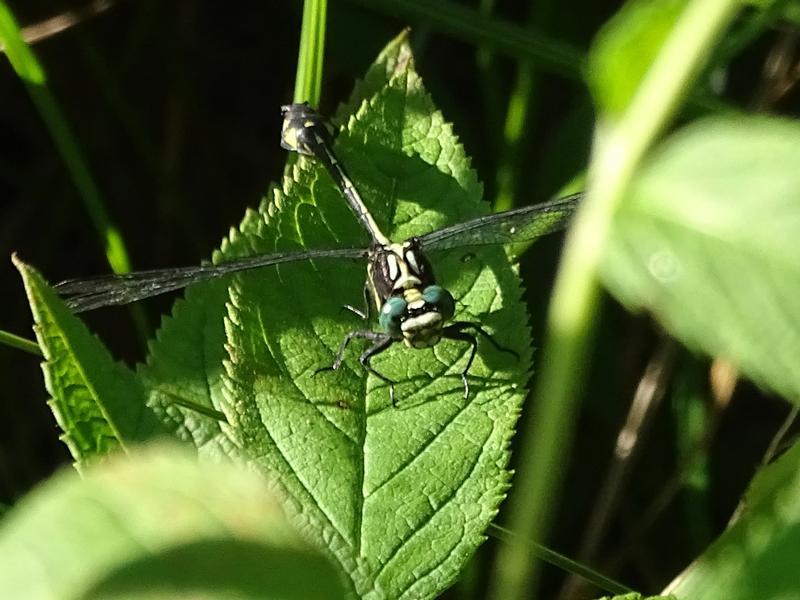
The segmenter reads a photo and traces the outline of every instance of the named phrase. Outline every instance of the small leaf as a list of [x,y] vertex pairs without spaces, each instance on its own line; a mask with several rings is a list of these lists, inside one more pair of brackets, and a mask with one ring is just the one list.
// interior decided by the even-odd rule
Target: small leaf
[[800,598],[797,582],[797,557],[800,553],[800,445],[796,444],[787,452],[756,475],[746,496],[743,513],[712,545],[709,549],[693,562],[670,590],[680,598],[690,598],[694,600],[749,600],[755,598]]
[[797,207],[800,194],[800,124],[766,117],[735,120],[708,120],[689,127],[669,140],[637,177],[615,219],[614,229],[604,262],[604,280],[612,292],[628,306],[648,309],[670,332],[691,347],[734,362],[749,378],[797,403],[800,399],[800,370],[796,369],[800,348],[800,248],[800,212]]
[[288,525],[268,485],[258,473],[229,465],[199,464],[183,447],[161,446],[131,452],[130,458],[118,455],[99,466],[89,467],[81,479],[73,472],[63,472],[26,498],[0,522],[0,588],[3,597],[49,600],[129,598],[283,598],[287,599],[344,598],[339,575],[329,563],[308,547]]
[[[471,394],[467,401],[459,374],[466,364],[469,346],[446,340],[429,350],[411,350],[398,344],[372,361],[376,369],[397,381],[398,409],[391,405],[386,385],[375,377],[367,378],[356,357],[365,347],[356,341],[338,372],[313,373],[330,364],[346,332],[371,326],[340,310],[343,304],[359,305],[365,274],[364,264],[302,263],[241,275],[232,287],[227,329],[229,359],[223,408],[237,443],[258,466],[276,475],[288,499],[288,512],[307,537],[326,545],[361,597],[434,598],[450,585],[479,543],[508,486],[508,445],[524,395],[530,357],[530,342],[518,279],[502,248],[488,248],[469,253],[465,249],[431,257],[441,283],[452,291],[458,302],[456,318],[478,322],[522,357],[519,361],[483,342],[470,372]],[[436,110],[413,69],[411,59],[395,66],[390,83],[360,106],[336,139],[336,150],[382,229],[398,240],[488,212],[479,182],[450,127]],[[312,161],[299,160],[281,189],[275,190],[263,238],[248,240],[255,253],[304,247],[367,246],[368,240],[324,169]]]
[[592,46],[587,67],[588,82],[596,103],[602,111],[611,115],[622,113],[627,107],[640,83],[652,64],[663,43],[686,4],[686,0],[629,0],[623,7],[599,32]]
[[15,257],[14,262],[22,276],[35,322],[35,332],[45,358],[43,366],[46,388],[53,398],[49,403],[59,425],[64,432],[62,437],[78,464],[106,454],[117,446],[148,439],[160,431],[154,414],[145,406],[143,390],[136,377],[125,365],[115,362],[101,342],[88,332],[84,324],[71,313],[36,271]]

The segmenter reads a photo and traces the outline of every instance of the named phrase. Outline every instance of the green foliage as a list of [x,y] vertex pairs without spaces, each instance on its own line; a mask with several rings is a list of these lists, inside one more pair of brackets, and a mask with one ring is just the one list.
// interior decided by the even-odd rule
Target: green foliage
[[672,591],[680,598],[696,600],[748,600],[754,598],[798,598],[797,557],[800,550],[800,445],[796,444],[772,465],[765,468],[755,477],[745,498],[738,517],[710,548],[693,563],[681,577]]
[[[266,470],[277,473],[307,534],[324,540],[361,595],[431,597],[456,577],[465,557],[476,547],[504,492],[508,475],[497,467],[507,461],[506,445],[516,417],[527,367],[489,352],[473,368],[474,395],[466,402],[457,373],[463,364],[465,347],[446,343],[432,352],[412,352],[398,347],[375,361],[376,368],[398,381],[399,410],[391,408],[386,386],[371,377],[366,386],[362,371],[349,365],[338,372],[313,376],[315,369],[330,363],[342,337],[359,323],[339,317],[339,305],[358,302],[364,275],[362,265],[308,265],[242,276],[232,289],[226,328],[228,355],[223,409],[239,447]],[[398,239],[479,213],[480,187],[452,133],[429,101],[409,61],[398,63],[382,90],[366,100],[337,140],[337,149],[383,227]],[[258,251],[365,244],[365,238],[321,167],[302,160],[268,206],[269,223],[254,236],[244,228],[230,242]],[[517,284],[500,250],[464,268],[456,255],[439,262],[440,275],[474,320],[481,315],[498,332],[524,318],[519,307],[507,302],[518,295]],[[527,357],[523,338],[511,346]],[[409,489],[425,489],[425,494],[408,494]]]
[[[374,361],[375,368],[397,380],[398,409],[391,406],[386,385],[364,373],[355,360],[356,347],[338,372],[314,375],[315,370],[328,365],[347,331],[365,326],[340,308],[343,304],[358,304],[365,276],[363,264],[305,263],[264,270],[191,289],[164,323],[138,376],[111,369],[107,353],[30,269],[22,265],[49,370],[88,374],[85,387],[93,393],[84,410],[97,420],[104,402],[120,402],[130,414],[155,413],[174,436],[192,442],[202,457],[248,462],[274,477],[292,524],[333,558],[359,597],[434,597],[452,582],[479,543],[508,486],[508,446],[524,394],[530,358],[530,338],[521,324],[526,320],[517,277],[502,248],[486,249],[465,263],[457,250],[434,258],[440,280],[459,301],[455,318],[480,322],[522,357],[519,361],[484,344],[470,371],[471,395],[466,400],[460,376],[470,347],[445,340],[433,350],[417,351],[397,346]],[[336,148],[382,227],[396,240],[485,213],[480,186],[459,143],[421,85],[404,35],[384,52],[351,102],[357,112],[338,116],[346,125],[338,135]],[[215,262],[245,255],[301,248],[363,246],[369,242],[322,166],[301,159],[257,211],[250,211],[214,257]],[[51,376],[48,385],[59,406],[70,402],[76,385],[55,385]],[[123,386],[125,394],[92,382],[104,376]],[[108,439],[127,440],[104,420]],[[71,355],[67,349],[88,347],[94,354]],[[59,419],[69,432],[76,417]],[[81,343],[55,343],[67,337]]]
[[671,333],[689,346],[733,361],[749,378],[795,402],[800,401],[800,379],[795,365],[800,348],[800,306],[796,301],[800,287],[800,267],[794,257],[799,255],[797,200],[800,196],[800,126],[796,122],[754,117],[749,119],[704,121],[687,128],[669,139],[638,174],[615,218],[614,229],[604,265],[604,277],[612,292],[631,308],[647,307]]
[[43,366],[46,386],[52,397],[50,404],[57,422],[64,432],[62,437],[78,465],[103,456],[118,446],[147,439],[160,429],[155,416],[144,404],[143,388],[132,371],[122,364],[115,362],[100,341],[89,333],[85,325],[70,312],[32,268],[19,261],[14,260],[23,278],[36,325],[35,331],[46,361]]
[[[13,15],[4,2],[0,0],[0,40],[12,66],[20,79],[26,84],[28,91],[37,107],[70,174],[76,187],[80,193],[87,211],[104,246],[108,263],[116,273],[130,271],[128,255],[123,241],[107,212],[104,201],[90,171],[80,146],[67,120],[55,98],[49,90],[45,71],[34,53],[24,41]],[[139,314],[140,330],[144,329],[141,324],[142,318]]]
[[[356,358],[364,347],[355,342],[339,372],[314,373],[331,362],[344,333],[367,326],[339,307],[360,304],[365,265],[320,262],[285,265],[195,287],[173,306],[136,372],[116,362],[31,268],[19,263],[37,326],[51,406],[85,481],[64,474],[5,516],[0,531],[0,590],[13,597],[112,597],[169,597],[180,590],[208,597],[263,597],[266,589],[284,597],[434,598],[453,582],[480,542],[509,484],[509,446],[527,383],[531,346],[515,272],[502,249],[432,256],[440,279],[458,299],[456,318],[478,321],[522,356],[519,362],[483,343],[470,375],[472,395],[465,401],[459,376],[468,348],[448,340],[426,352],[394,347],[374,361],[376,369],[397,380],[398,409],[390,405],[386,384],[365,375]],[[522,450],[519,511],[543,531],[550,525],[577,411],[577,390],[589,359],[598,265],[606,288],[632,310],[648,312],[691,349],[731,361],[759,385],[797,402],[798,307],[798,221],[800,130],[797,123],[764,118],[708,119],[689,126],[655,147],[709,55],[723,68],[779,15],[796,20],[797,2],[758,1],[726,48],[713,47],[733,12],[732,2],[629,1],[599,34],[588,62],[572,46],[451,2],[354,0],[425,20],[430,25],[575,78],[584,67],[602,121],[588,182],[606,204],[586,219],[589,243],[571,254],[579,268],[554,307],[552,337],[564,339],[544,354],[560,366],[542,380],[533,415],[535,452]],[[335,116],[337,151],[386,233],[398,240],[483,213],[482,190],[462,147],[422,86],[405,32],[385,49]],[[797,598],[798,450],[796,446],[754,479],[737,519],[662,598]],[[323,169],[309,160],[291,158],[284,178],[223,242],[214,263],[259,253],[310,248],[364,246],[369,242]],[[6,10],[0,12],[0,32],[13,66],[27,82],[55,134],[69,132],[43,84],[45,75]],[[531,541],[519,519],[505,540],[496,582],[506,577],[518,598],[530,593]],[[305,25],[307,50],[297,88],[319,95],[325,2]],[[92,465],[112,450],[159,435],[185,442],[175,461],[156,451]],[[91,200],[93,183],[70,136],[54,137]],[[678,432],[687,463],[711,426],[706,419],[701,432]],[[110,249],[118,239],[100,204],[89,205]],[[683,521],[695,543],[706,543],[710,519],[699,510],[706,528]],[[675,52],[662,61],[665,43],[683,26]],[[613,600],[643,599],[631,593]]]
[[587,68],[587,77],[597,108],[608,116],[618,115],[627,108],[631,99],[674,25],[676,20],[686,6],[687,0],[635,0],[627,3],[600,31],[594,43]]
[[261,474],[228,464],[200,464],[182,447],[164,445],[113,457],[103,464],[87,468],[81,479],[75,472],[63,471],[5,516],[0,526],[0,589],[3,597],[32,600],[189,597],[215,599],[243,598],[327,599],[344,597],[339,575],[332,565],[300,539],[287,522],[273,493]]
[[3,44],[3,50],[20,78],[32,84],[41,85],[45,82],[45,75],[39,63],[21,36],[19,28],[13,15],[4,2],[0,2],[0,40]]

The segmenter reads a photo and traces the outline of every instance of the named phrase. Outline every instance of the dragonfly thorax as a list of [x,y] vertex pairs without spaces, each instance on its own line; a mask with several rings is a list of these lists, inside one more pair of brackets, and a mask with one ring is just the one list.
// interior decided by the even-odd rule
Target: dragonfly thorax
[[415,237],[402,243],[392,243],[374,246],[370,252],[368,268],[368,283],[373,294],[376,307],[380,309],[385,301],[392,296],[402,296],[404,291],[416,288],[423,289],[435,283],[433,272],[429,262],[422,252],[419,243]]
[[401,244],[389,244],[373,248],[370,259],[368,283],[379,311],[379,323],[382,329],[396,339],[402,339],[409,347],[424,348],[436,344],[441,338],[442,325],[454,315],[454,300],[448,291],[436,284],[431,266],[421,250],[417,239],[413,238]]

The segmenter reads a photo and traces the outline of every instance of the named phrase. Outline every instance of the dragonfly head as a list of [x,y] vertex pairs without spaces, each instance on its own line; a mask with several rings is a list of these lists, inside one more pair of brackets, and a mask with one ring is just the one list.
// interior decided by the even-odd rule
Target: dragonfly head
[[404,290],[402,295],[395,295],[387,298],[380,310],[379,323],[382,329],[394,337],[403,339],[408,346],[416,348],[423,348],[435,345],[441,338],[442,325],[453,316],[455,307],[454,299],[446,289],[434,284],[421,289],[413,288]]

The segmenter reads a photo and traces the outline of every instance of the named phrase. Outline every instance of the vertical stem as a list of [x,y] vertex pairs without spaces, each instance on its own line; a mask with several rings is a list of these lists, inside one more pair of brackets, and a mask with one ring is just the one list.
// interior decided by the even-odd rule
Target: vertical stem
[[93,224],[104,242],[107,260],[116,273],[129,271],[129,262],[126,249],[117,229],[111,222],[100,193],[91,175],[87,163],[72,131],[58,105],[47,86],[47,78],[44,69],[33,52],[23,40],[18,26],[11,12],[4,2],[0,0],[0,37],[5,47],[5,51],[14,70],[26,86],[60,153],[77,188],[81,195]]
[[294,102],[302,102],[306,101],[313,106],[318,107],[321,95],[321,87],[324,58],[325,35],[327,0],[304,0],[303,16],[294,94]]
[[[547,534],[571,445],[576,401],[585,374],[599,294],[598,269],[614,212],[640,161],[689,90],[691,81],[703,64],[711,46],[732,18],[739,4],[734,0],[693,0],[684,10],[635,94],[626,112],[613,122],[600,120],[596,131],[586,199],[569,234],[549,311],[542,366],[535,389],[534,410],[525,412],[527,436],[522,442],[519,475],[509,505],[509,526],[521,538],[542,541]],[[496,565],[491,597],[504,600],[531,598],[531,590],[536,589],[538,570],[523,545],[512,543],[501,548]]]
[[[93,177],[80,145],[58,103],[48,87],[45,70],[34,53],[22,38],[20,30],[12,13],[4,2],[0,0],[0,40],[4,45],[5,52],[13,68],[25,85],[57,148],[78,191],[96,231],[102,241],[107,261],[115,273],[124,273],[130,271],[130,262],[127,250],[121,234],[109,216],[105,202]],[[148,327],[142,309],[134,306],[131,311],[136,328],[143,342],[147,337]]]

